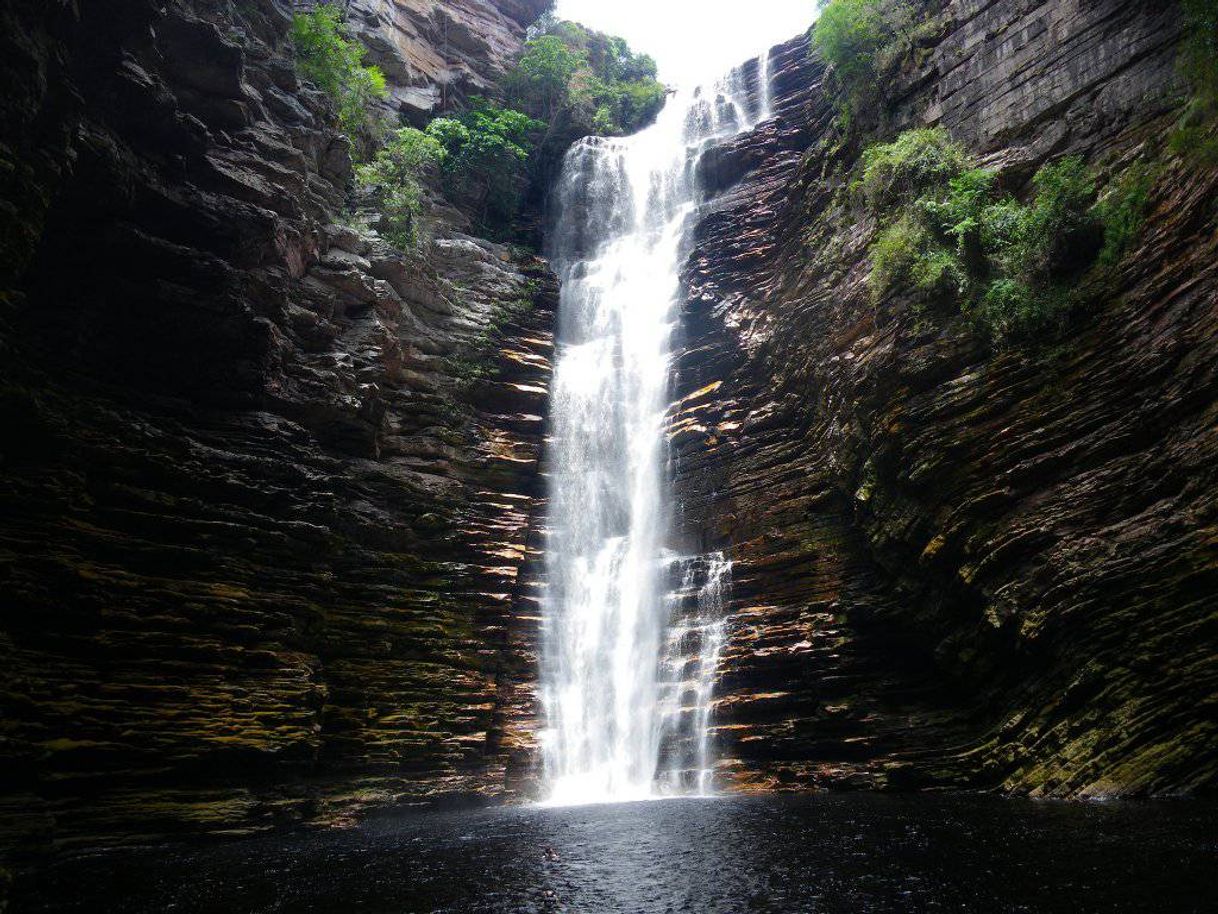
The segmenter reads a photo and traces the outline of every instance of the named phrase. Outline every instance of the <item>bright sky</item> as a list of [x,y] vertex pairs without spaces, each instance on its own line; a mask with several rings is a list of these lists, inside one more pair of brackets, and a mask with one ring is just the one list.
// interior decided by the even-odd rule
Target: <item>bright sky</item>
[[561,18],[576,21],[596,30],[625,37],[632,49],[651,54],[657,61],[660,80],[672,84],[683,84],[724,73],[732,67],[758,55],[763,50],[807,30],[816,16],[817,0],[557,0],[556,11]]

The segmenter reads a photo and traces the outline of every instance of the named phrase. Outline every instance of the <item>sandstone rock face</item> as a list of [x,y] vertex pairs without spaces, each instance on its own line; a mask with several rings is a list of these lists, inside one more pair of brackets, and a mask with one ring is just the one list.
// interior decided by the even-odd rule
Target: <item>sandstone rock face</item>
[[[351,165],[346,140],[334,134],[324,98],[298,81],[286,44],[287,3],[131,2],[104,4],[6,3],[3,32],[5,197],[3,283],[3,487],[0,491],[0,759],[4,844],[138,837],[185,829],[238,832],[303,818],[339,819],[366,804],[437,797],[512,795],[530,778],[533,708],[530,671],[536,596],[517,581],[537,546],[538,462],[547,390],[556,281],[543,262],[437,224],[434,240],[410,257],[335,221],[346,204]],[[470,48],[467,61],[489,74],[502,64]],[[500,55],[519,45],[486,37]]]
[[[1218,772],[1218,629],[1218,274],[1215,237],[1218,172],[1167,157],[1141,239],[1062,341],[993,350],[959,319],[920,320],[902,300],[869,303],[867,245],[877,229],[863,213],[841,212],[837,193],[858,161],[860,140],[836,134],[823,71],[802,39],[774,50],[776,119],[706,160],[705,176],[718,192],[687,265],[686,335],[673,428],[685,533],[735,558],[729,642],[723,654],[716,720],[723,783],[740,790],[821,786],[978,786],[1059,797],[1213,789]],[[1160,143],[1179,111],[1174,59],[1181,26],[1176,6],[1123,1],[960,2],[945,3],[936,35],[922,44],[891,87],[877,140],[914,125],[942,124],[1016,186],[1054,155],[1081,153],[1105,176]]]
[[[6,845],[128,840],[185,829],[232,834],[303,819],[339,822],[364,806],[438,798],[521,796],[535,777],[541,453],[557,286],[543,262],[439,224],[425,249],[408,257],[335,220],[347,204],[351,159],[318,94],[299,82],[286,49],[287,3],[17,1],[0,7],[3,224],[0,239],[0,460],[0,832]],[[736,561],[716,720],[721,784],[739,790],[822,786],[981,786],[1059,796],[1212,788],[1218,763],[1214,614],[1218,582],[1218,279],[1214,172],[1168,159],[1143,236],[1063,341],[994,351],[958,321],[918,321],[903,301],[868,302],[867,246],[876,226],[834,202],[861,150],[857,137],[836,143],[824,72],[800,39],[774,50],[775,120],[704,158],[703,177],[715,194],[690,254],[673,437],[682,534],[698,552],[724,549]],[[955,0],[891,89],[881,132],[940,122],[1016,185],[1051,157],[1073,151],[1109,174],[1160,138],[1176,117],[1177,10],[1128,0]],[[493,88],[541,3],[354,1],[351,7],[408,114]]]
[[436,112],[472,96],[497,94],[498,82],[515,61],[522,49],[526,29],[552,5],[548,0],[449,0],[439,4],[431,0],[350,0],[349,20],[369,50],[369,60],[379,65],[386,74],[392,90],[391,105],[419,124]]

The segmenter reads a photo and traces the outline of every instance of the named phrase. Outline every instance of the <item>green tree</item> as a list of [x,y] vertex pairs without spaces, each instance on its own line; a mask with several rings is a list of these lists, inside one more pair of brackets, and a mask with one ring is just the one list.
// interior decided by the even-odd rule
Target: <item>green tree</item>
[[576,73],[588,66],[587,56],[570,48],[561,38],[554,35],[543,35],[527,42],[525,52],[507,78],[505,86],[509,99],[531,115],[551,123],[568,102],[572,80]]
[[852,82],[874,74],[874,55],[893,37],[878,0],[834,0],[823,4],[814,28],[813,39],[816,47],[828,63],[833,66],[842,80]]
[[419,224],[422,207],[422,186],[427,173],[445,161],[447,154],[445,146],[434,136],[413,128],[401,128],[392,135],[370,162],[357,168],[356,175],[359,184],[379,195],[379,209],[381,216],[378,227],[385,238],[400,249],[407,250],[418,244]]
[[506,81],[508,103],[547,123],[551,136],[560,136],[563,147],[577,136],[591,134],[610,135],[634,132],[647,124],[663,105],[666,90],[656,79],[656,63],[647,55],[633,53],[623,38],[595,33],[573,22],[551,21],[545,25],[545,32],[528,41],[524,55]]
[[387,96],[385,77],[378,67],[363,65],[364,49],[361,43],[351,36],[343,20],[343,11],[329,3],[320,3],[313,10],[295,14],[292,23],[292,38],[301,74],[323,90],[334,102],[342,129],[349,135],[366,145],[375,128],[372,113],[375,102]]
[[427,132],[444,150],[442,161],[447,189],[451,195],[468,206],[482,226],[493,231],[502,227],[516,215],[526,183],[526,165],[539,132],[546,126],[522,112],[502,107],[492,102],[476,99],[474,108],[451,118],[437,118],[428,127]]

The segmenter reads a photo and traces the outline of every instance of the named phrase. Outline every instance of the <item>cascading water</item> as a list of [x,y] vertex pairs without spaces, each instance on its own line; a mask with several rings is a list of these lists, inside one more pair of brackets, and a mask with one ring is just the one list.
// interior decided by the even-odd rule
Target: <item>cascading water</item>
[[680,569],[680,585],[667,596],[671,607],[667,641],[661,655],[662,676],[660,705],[663,751],[659,775],[659,789],[666,794],[707,796],[712,790],[710,731],[711,701],[715,675],[726,631],[724,599],[730,580],[731,564],[720,551],[706,556],[677,558],[673,562],[674,569]]
[[[669,401],[670,349],[688,228],[699,202],[695,166],[709,144],[752,127],[769,114],[768,65],[764,58],[752,70],[760,86],[750,93],[745,70],[737,70],[714,86],[675,94],[651,127],[629,138],[582,140],[567,153],[557,191],[558,214],[549,253],[562,282],[558,350],[553,387],[549,509],[542,656],[542,695],[547,717],[544,759],[549,801],[556,804],[641,799],[661,793],[706,793],[710,763],[707,739],[711,688],[723,627],[697,613],[679,624],[698,629],[693,661],[670,638],[672,561],[664,558],[669,504],[665,471],[664,420]],[[727,564],[722,557],[700,560],[708,587],[721,588]],[[662,771],[661,748],[670,743],[672,762]]]

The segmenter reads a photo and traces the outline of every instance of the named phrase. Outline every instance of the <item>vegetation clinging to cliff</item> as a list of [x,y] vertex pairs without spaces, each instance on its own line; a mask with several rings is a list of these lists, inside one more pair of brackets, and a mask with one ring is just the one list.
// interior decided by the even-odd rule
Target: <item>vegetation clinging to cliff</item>
[[549,19],[540,23],[515,69],[508,75],[505,86],[509,103],[550,125],[552,129],[573,135],[614,135],[634,132],[648,124],[663,105],[666,89],[656,78],[656,64],[649,55],[633,52],[623,38],[596,33],[576,23]]
[[1128,168],[1114,180],[1097,205],[1097,212],[1104,226],[1104,247],[1100,255],[1100,263],[1109,267],[1114,266],[1141,233],[1145,224],[1153,187],[1162,171],[1162,166],[1149,164],[1140,161]]
[[859,186],[870,206],[879,209],[901,199],[914,198],[926,190],[946,184],[963,171],[967,163],[967,156],[963,149],[954,143],[942,128],[907,130],[890,143],[874,145],[865,150],[862,156],[862,175]]
[[1114,257],[1136,229],[1137,200],[1128,200],[1105,211],[1095,208],[1096,183],[1082,160],[1072,157],[1044,166],[1032,180],[1032,193],[1027,203],[999,193],[996,172],[969,167],[967,155],[942,128],[908,131],[891,143],[871,147],[862,158],[862,176],[856,183],[867,206],[883,226],[873,243],[871,289],[876,300],[901,287],[910,290],[920,304],[952,303],[993,336],[1006,337],[1041,332],[1061,322],[1073,302],[1065,283],[1093,264],[1105,237],[1100,216],[1108,214],[1115,224],[1108,256]]
[[426,132],[444,148],[441,163],[445,179],[445,189],[455,201],[466,206],[480,226],[492,234],[502,234],[498,229],[510,222],[518,212],[527,181],[526,165],[535,146],[537,134],[546,126],[521,112],[479,98],[474,108],[450,118],[437,118],[430,123]]
[[335,99],[343,129],[356,140],[357,154],[371,161],[357,169],[358,183],[377,194],[378,224],[385,237],[403,250],[416,244],[426,176],[438,166],[445,194],[472,218],[480,232],[497,239],[528,236],[518,223],[530,187],[541,194],[567,147],[582,135],[621,135],[644,127],[663,105],[666,90],[656,79],[656,63],[647,55],[633,52],[622,38],[601,34],[547,15],[534,27],[521,59],[503,81],[506,104],[475,97],[471,109],[436,118],[423,131],[376,122],[373,102],[384,95],[384,78],[376,67],[362,67],[363,47],[348,33],[339,8],[323,2],[312,11],[294,16],[295,43],[301,72]]
[[479,98],[473,110],[433,120],[424,131],[405,126],[392,134],[369,162],[356,168],[357,183],[375,195],[379,232],[403,252],[418,243],[424,184],[429,176],[439,175],[450,198],[464,207],[487,234],[502,234],[501,230],[516,215],[526,180],[526,163],[535,143],[535,136],[544,125],[517,112]]
[[539,221],[529,216],[539,212],[567,149],[579,138],[590,135],[618,135],[631,133],[647,125],[663,105],[667,90],[657,81],[655,62],[647,55],[633,52],[623,39],[595,32],[575,23],[560,21],[550,14],[533,27],[523,55],[504,81],[506,109],[530,117],[533,130],[518,145],[527,152],[522,173],[511,161],[507,183],[499,181],[501,189],[514,188],[508,193],[491,195],[503,205],[495,205],[481,215],[484,230],[495,236],[536,242]]
[[820,0],[821,11],[812,31],[812,43],[832,69],[839,91],[838,107],[846,119],[880,97],[883,83],[882,75],[907,53],[922,31],[933,26],[933,20],[918,22],[909,0]]
[[1218,164],[1218,137],[1214,137],[1214,126],[1218,119],[1218,3],[1213,0],[1182,0],[1182,9],[1187,31],[1180,51],[1180,67],[1192,91],[1192,98],[1181,124],[1174,132],[1170,141],[1171,149],[1178,154],[1186,155],[1205,165]]
[[567,146],[583,135],[625,135],[647,125],[663,105],[666,89],[657,80],[654,59],[632,51],[624,40],[548,16],[535,26],[525,52],[503,83],[508,106],[486,99],[474,99],[472,109],[434,119],[424,131],[398,126],[374,113],[376,101],[387,96],[385,78],[376,66],[363,66],[364,49],[345,24],[343,11],[336,3],[325,2],[293,16],[292,35],[300,72],[333,99],[341,128],[353,139],[357,158],[366,161],[355,172],[359,185],[375,194],[379,228],[388,241],[405,251],[416,243],[427,174],[439,170],[446,195],[473,218],[479,230],[492,237],[512,237],[529,186],[544,188]]
[[380,233],[400,250],[407,250],[417,243],[419,235],[419,220],[422,208],[422,183],[427,173],[445,160],[447,151],[440,141],[430,134],[407,126],[400,129],[389,138],[370,162],[356,169],[357,180],[361,186],[372,190],[379,195]]
[[343,11],[330,3],[320,3],[313,10],[294,14],[292,25],[292,37],[301,73],[330,96],[336,107],[341,128],[358,143],[367,144],[374,125],[371,111],[376,101],[387,96],[385,77],[378,67],[362,65],[365,50],[362,44],[350,35],[345,24]]
[[1185,73],[1198,91],[1207,95],[1212,99],[1218,95],[1218,4],[1211,0],[1181,0],[1188,31],[1182,52],[1182,65]]

